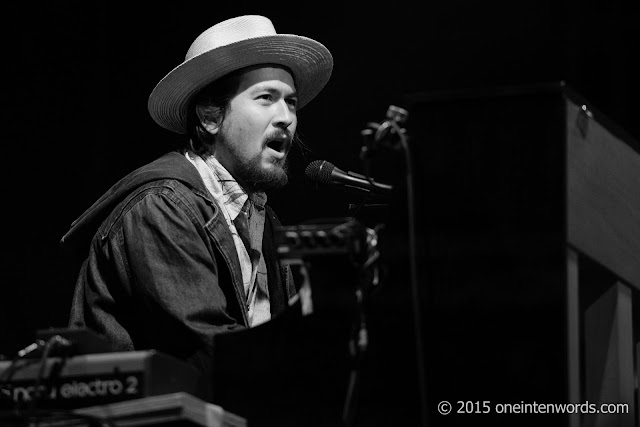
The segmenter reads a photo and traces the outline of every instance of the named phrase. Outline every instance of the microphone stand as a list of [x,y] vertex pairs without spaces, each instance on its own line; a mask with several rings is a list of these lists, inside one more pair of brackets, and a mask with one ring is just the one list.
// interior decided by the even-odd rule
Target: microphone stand
[[405,129],[399,125],[406,121],[408,112],[401,108],[391,105],[388,110],[386,116],[387,120],[381,124],[369,123],[369,129],[365,129],[361,133],[365,140],[360,156],[363,162],[364,174],[369,182],[374,182],[369,173],[369,161],[380,146],[393,146],[394,142],[389,137],[397,137],[399,144],[399,148],[403,151],[406,170],[406,183],[408,218],[409,261],[410,267],[410,281],[412,296],[412,305],[416,351],[416,365],[418,373],[419,399],[421,422],[422,427],[427,427],[427,393],[423,341],[421,308],[417,269],[417,251],[413,173],[412,158]]

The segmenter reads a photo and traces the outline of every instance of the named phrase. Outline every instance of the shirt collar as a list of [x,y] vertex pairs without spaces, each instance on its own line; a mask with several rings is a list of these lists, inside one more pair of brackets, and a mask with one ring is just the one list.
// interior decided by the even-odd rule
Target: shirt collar
[[267,200],[267,195],[263,192],[254,192],[247,194],[228,171],[217,159],[212,156],[208,156],[203,158],[188,150],[186,154],[199,171],[204,181],[206,186],[216,200],[225,206],[232,220],[234,220],[248,200],[256,207],[263,210]]

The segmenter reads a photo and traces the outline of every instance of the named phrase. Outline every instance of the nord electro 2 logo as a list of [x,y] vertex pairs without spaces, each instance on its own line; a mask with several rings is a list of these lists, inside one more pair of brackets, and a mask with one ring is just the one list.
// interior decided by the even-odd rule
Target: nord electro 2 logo
[[[68,377],[51,382],[44,381],[39,387],[40,391],[40,402],[38,406],[74,407],[133,399],[142,397],[142,375],[126,374],[128,375],[116,375],[85,377]],[[0,405],[4,407],[31,402],[35,394],[35,381],[13,381],[8,384],[0,384]]]

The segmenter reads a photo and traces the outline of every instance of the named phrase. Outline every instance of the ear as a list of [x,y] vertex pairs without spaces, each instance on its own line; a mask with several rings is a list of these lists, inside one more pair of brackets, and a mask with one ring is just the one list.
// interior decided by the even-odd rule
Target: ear
[[201,122],[203,126],[209,133],[213,135],[217,134],[219,127],[217,123],[212,121],[201,121]]
[[220,123],[219,117],[220,115],[218,111],[211,111],[211,108],[209,108],[198,106],[196,109],[196,113],[201,124],[210,134],[215,135],[217,134],[220,128]]

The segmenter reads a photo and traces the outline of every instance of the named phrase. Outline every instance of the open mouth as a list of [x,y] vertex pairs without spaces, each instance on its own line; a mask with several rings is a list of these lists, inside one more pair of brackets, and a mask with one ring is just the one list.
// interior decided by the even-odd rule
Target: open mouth
[[272,149],[279,152],[284,152],[287,146],[288,142],[286,139],[284,139],[278,138],[267,142],[267,146]]

